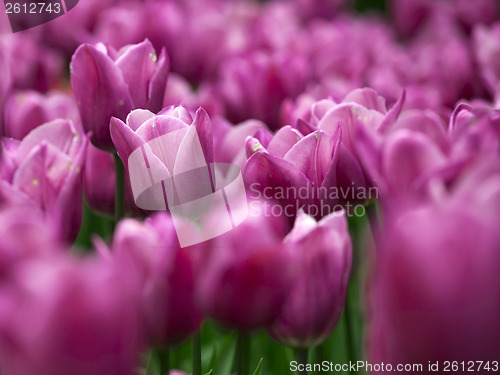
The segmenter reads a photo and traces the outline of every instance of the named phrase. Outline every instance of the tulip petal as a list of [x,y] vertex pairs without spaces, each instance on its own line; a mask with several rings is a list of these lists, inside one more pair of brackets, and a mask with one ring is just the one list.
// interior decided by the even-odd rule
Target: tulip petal
[[[248,160],[243,169],[243,176],[246,184],[251,187],[251,191],[261,191],[265,188],[278,190],[291,188],[297,191],[301,188],[311,189],[311,183],[304,173],[298,167],[287,161],[273,156],[263,152],[255,152]],[[283,198],[284,203],[296,205],[297,201],[303,204],[310,203],[308,198],[302,200],[298,197],[290,196],[288,194]]]
[[344,103],[332,108],[320,121],[317,128],[331,134],[337,129],[337,124],[340,123],[342,127],[342,143],[353,152],[356,153],[356,136],[357,128],[361,126],[365,126],[371,129],[377,129],[384,119],[384,115],[377,111],[365,109],[366,108],[354,103]]
[[147,121],[155,117],[156,115],[152,112],[148,110],[140,109],[136,109],[129,113],[126,120],[126,124],[135,132],[143,124]]
[[298,142],[303,138],[302,134],[297,130],[292,128],[292,127],[288,125],[279,129],[274,136],[266,148],[270,154],[279,157],[284,157],[287,152]]
[[404,130],[401,130],[388,139],[383,152],[383,162],[382,169],[385,177],[389,184],[399,191],[404,192],[416,187],[419,182],[426,178],[428,174],[444,165],[446,161],[445,157],[438,147],[424,136],[418,133]]
[[371,110],[375,110],[383,114],[387,113],[385,98],[380,95],[374,90],[370,88],[360,88],[352,91],[344,98],[343,103],[353,102],[365,107],[366,108]]
[[125,82],[128,87],[134,108],[139,108],[146,109],[148,102],[148,94],[150,81],[155,73],[157,57],[153,45],[147,39],[140,43],[126,47],[124,52],[120,55],[116,61],[116,65],[121,71]]
[[128,159],[130,155],[133,151],[141,146],[145,141],[138,135],[129,127],[119,119],[114,117],[111,120],[109,125],[111,137],[118,154],[123,163],[127,169],[128,163]]
[[164,47],[162,48],[159,59],[156,64],[156,70],[151,79],[149,83],[148,94],[148,99],[147,108],[156,113],[161,110],[163,102],[165,91],[169,70],[169,60]]

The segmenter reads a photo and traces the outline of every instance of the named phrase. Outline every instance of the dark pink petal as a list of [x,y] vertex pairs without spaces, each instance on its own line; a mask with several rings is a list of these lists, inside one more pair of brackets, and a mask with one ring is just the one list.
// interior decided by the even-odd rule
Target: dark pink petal
[[169,60],[166,52],[164,48],[162,48],[159,59],[156,64],[156,70],[154,74],[149,83],[147,108],[156,113],[156,112],[160,111],[162,107],[169,70]]

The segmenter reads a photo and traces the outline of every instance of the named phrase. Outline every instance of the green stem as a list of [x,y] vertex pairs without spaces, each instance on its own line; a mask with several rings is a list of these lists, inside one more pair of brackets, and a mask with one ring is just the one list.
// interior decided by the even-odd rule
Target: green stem
[[200,331],[199,331],[194,334],[194,335],[192,339],[192,375],[200,375],[202,374],[201,363],[201,336]]
[[159,375],[168,375],[170,372],[170,357],[169,348],[166,346],[162,346],[157,349],[157,354],[159,362]]
[[321,363],[324,361],[325,357],[325,344],[323,343],[317,346],[316,347],[314,351],[315,353],[315,362],[317,363]]
[[303,365],[303,369],[302,371],[298,371],[297,374],[302,375],[307,375],[306,364],[307,366],[309,354],[309,349],[307,348],[296,348],[295,351],[295,356],[298,363]]
[[346,327],[345,328],[346,334],[347,350],[348,360],[351,362],[356,362],[355,355],[356,350],[354,340],[354,335],[352,323],[351,308],[349,298],[349,292],[346,297],[345,304],[344,312],[345,316],[345,323]]
[[124,203],[125,198],[124,197],[125,175],[124,166],[122,162],[117,153],[114,153],[115,167],[115,206],[114,210],[115,214],[115,225],[124,217]]
[[250,352],[250,341],[249,334],[243,331],[239,331],[237,337],[237,375],[248,375],[249,362]]

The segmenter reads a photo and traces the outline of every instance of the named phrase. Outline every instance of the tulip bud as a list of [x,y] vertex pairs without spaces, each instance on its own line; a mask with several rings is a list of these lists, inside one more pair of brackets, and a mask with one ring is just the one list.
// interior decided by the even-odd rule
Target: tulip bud
[[199,280],[198,300],[203,311],[209,316],[223,324],[245,330],[253,329],[270,324],[277,318],[283,306],[288,288],[294,274],[290,251],[281,241],[284,225],[281,217],[264,216],[265,207],[255,200],[251,205],[253,211],[244,222],[233,230],[205,243],[205,247],[199,250],[198,268]]
[[92,141],[97,147],[107,150],[112,150],[113,146],[109,130],[109,121],[113,116],[123,120],[132,109],[137,108],[149,109],[157,113],[161,108],[168,71],[168,63],[164,49],[158,58],[151,43],[147,39],[141,43],[125,47],[117,52],[107,49],[102,43],[95,46],[85,44],[80,46],[73,55],[70,67],[71,77],[71,83],[77,102],[84,130],[88,132],[92,131]]
[[297,275],[290,287],[281,313],[278,319],[268,327],[269,334],[280,343],[294,347],[309,347],[317,345],[324,341],[333,330],[341,314],[346,296],[351,265],[352,255],[352,246],[348,231],[345,215],[343,211],[333,213],[317,222],[310,216],[301,211],[298,215],[293,229],[284,240],[285,244],[289,244],[294,254],[294,261],[297,265]]
[[164,212],[159,213],[142,223],[129,219],[122,221],[118,227],[114,237],[112,249],[116,262],[120,269],[125,269],[127,274],[136,281],[139,286],[141,298],[141,314],[147,330],[150,345],[168,345],[177,343],[183,340],[198,329],[201,321],[201,315],[195,304],[194,296],[195,292],[195,281],[193,267],[193,256],[189,248],[180,248],[171,217]]

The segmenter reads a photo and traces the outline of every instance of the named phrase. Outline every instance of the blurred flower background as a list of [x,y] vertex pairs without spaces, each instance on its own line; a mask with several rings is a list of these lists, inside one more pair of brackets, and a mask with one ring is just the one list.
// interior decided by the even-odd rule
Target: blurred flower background
[[[456,373],[497,373],[500,359],[500,148],[500,4],[495,0],[265,0],[82,0],[66,14],[34,28],[13,33],[6,13],[12,1],[1,8],[0,30],[0,375],[256,374],[291,374],[290,362],[333,365],[359,361],[394,366],[393,370],[361,369],[350,373],[395,373],[397,364],[423,365],[424,374],[429,363],[456,362]],[[189,247],[180,246],[172,213],[141,210],[135,203],[127,161],[130,154],[160,136],[176,132],[147,167],[151,174],[186,170],[199,151],[185,139],[196,130],[205,164],[230,163],[241,167],[250,212],[245,222],[223,235]],[[199,228],[186,225],[184,234],[197,236]],[[317,366],[299,373],[320,373]]]

